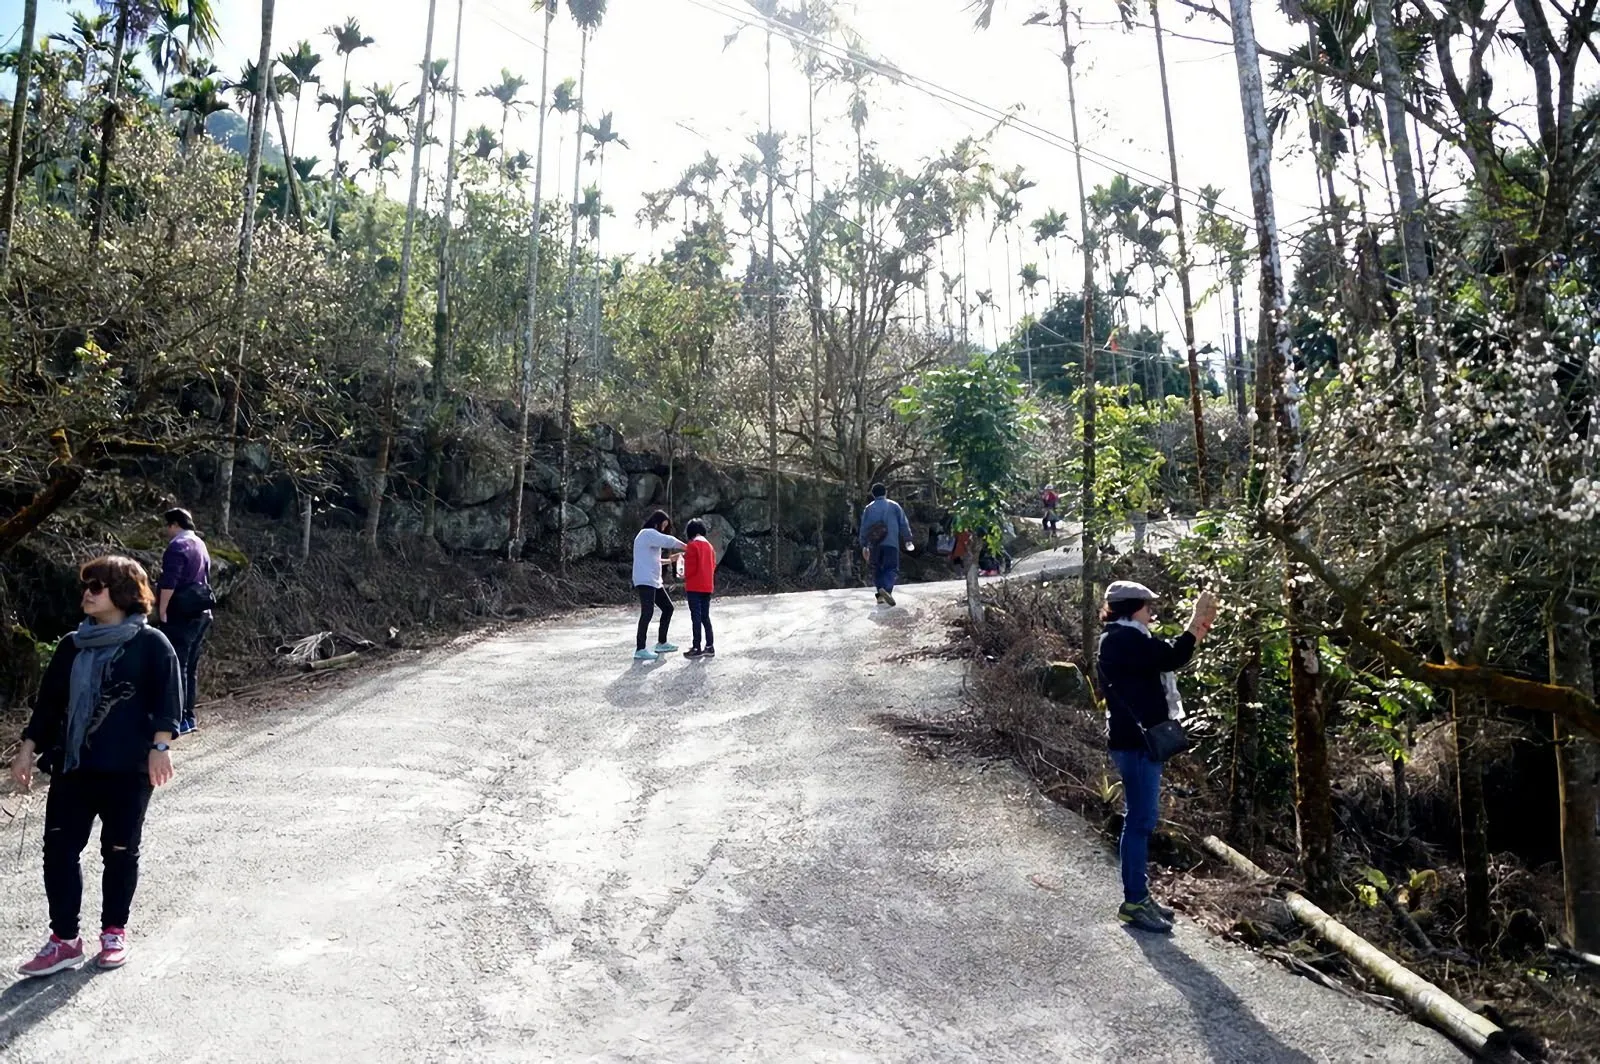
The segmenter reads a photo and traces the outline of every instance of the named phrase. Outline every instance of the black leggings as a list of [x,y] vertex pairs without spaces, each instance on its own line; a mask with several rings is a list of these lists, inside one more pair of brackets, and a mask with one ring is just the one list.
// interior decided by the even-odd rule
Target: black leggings
[[664,589],[640,585],[636,585],[640,604],[640,617],[637,630],[636,650],[645,650],[650,623],[655,610],[659,609],[661,614],[658,643],[667,643],[669,626],[674,610],[674,605]]
[[[711,649],[714,645],[714,637],[709,612],[712,594],[706,592],[686,591],[686,597],[690,608],[693,638],[693,647]],[[702,629],[705,641],[702,644]]]
[[101,821],[101,849],[103,865],[101,928],[126,926],[137,883],[141,834],[152,786],[146,773],[109,773],[81,770],[55,775],[47,796],[44,837],[44,877],[52,931],[64,941],[78,937],[83,884],[79,857],[87,843],[96,817]]

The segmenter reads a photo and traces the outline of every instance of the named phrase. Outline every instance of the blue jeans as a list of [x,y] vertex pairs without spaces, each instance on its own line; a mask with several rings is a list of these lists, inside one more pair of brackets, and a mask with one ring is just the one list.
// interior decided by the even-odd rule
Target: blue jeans
[[892,593],[898,576],[900,551],[898,547],[888,544],[879,544],[873,550],[873,561],[875,586],[877,590]]
[[1149,838],[1157,825],[1162,766],[1143,750],[1111,750],[1110,754],[1123,781],[1124,793],[1124,819],[1119,846],[1122,879],[1125,901],[1129,903],[1141,903],[1149,897],[1147,871]]

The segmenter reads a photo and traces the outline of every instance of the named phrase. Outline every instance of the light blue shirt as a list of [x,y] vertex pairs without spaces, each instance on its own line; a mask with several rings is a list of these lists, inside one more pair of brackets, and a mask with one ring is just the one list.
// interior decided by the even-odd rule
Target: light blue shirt
[[650,528],[643,528],[636,536],[633,549],[633,585],[638,586],[662,588],[662,550],[685,550],[686,544],[676,538]]
[[900,504],[885,497],[875,498],[864,510],[860,524],[860,546],[869,547],[868,532],[872,525],[881,521],[887,525],[888,533],[880,544],[900,549],[913,538],[907,518]]

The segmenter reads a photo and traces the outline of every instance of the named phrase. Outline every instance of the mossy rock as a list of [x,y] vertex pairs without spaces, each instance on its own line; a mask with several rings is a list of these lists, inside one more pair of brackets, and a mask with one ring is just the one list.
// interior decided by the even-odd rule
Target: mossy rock
[[1039,670],[1038,677],[1041,691],[1050,700],[1060,703],[1079,705],[1086,704],[1090,699],[1090,690],[1082,671],[1076,663],[1056,661],[1048,663]]
[[205,549],[209,551],[212,558],[220,558],[230,564],[247,571],[250,566],[250,556],[236,547],[225,547],[206,539]]

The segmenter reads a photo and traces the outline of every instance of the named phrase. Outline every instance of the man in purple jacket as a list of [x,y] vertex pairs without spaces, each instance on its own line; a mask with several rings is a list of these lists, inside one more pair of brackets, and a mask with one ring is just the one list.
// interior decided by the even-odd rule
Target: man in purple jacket
[[168,545],[164,553],[159,581],[157,611],[161,627],[177,654],[183,677],[182,707],[179,734],[195,731],[196,674],[202,644],[213,619],[209,606],[212,599],[209,584],[210,555],[203,540],[196,534],[193,515],[185,509],[173,508],[163,515]]

